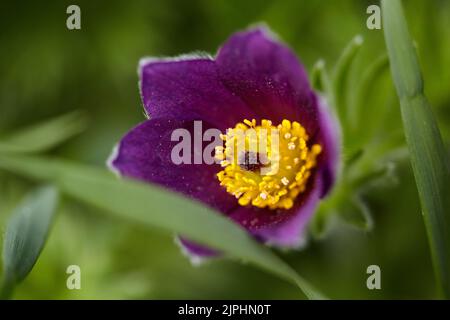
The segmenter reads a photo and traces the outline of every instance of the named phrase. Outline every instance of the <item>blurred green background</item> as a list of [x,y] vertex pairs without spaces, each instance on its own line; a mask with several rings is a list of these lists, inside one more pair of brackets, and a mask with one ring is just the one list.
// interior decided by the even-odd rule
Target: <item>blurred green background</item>
[[[0,136],[46,119],[75,110],[82,110],[90,117],[87,130],[50,153],[54,155],[85,163],[103,166],[113,146],[127,130],[144,119],[137,84],[137,64],[140,57],[174,55],[199,50],[215,53],[218,47],[231,33],[257,22],[266,22],[299,55],[309,72],[317,59],[324,58],[331,67],[349,40],[357,34],[363,34],[365,42],[352,74],[355,80],[366,66],[385,51],[382,30],[367,30],[366,25],[366,8],[377,1],[345,0],[232,1],[228,0],[108,1],[24,1],[0,0]],[[64,299],[81,299],[126,298],[149,299],[167,298],[192,299],[250,298],[261,299],[295,299],[301,297],[297,288],[252,267],[225,260],[214,261],[200,267],[194,267],[181,255],[172,235],[112,218],[95,209],[64,198],[48,242],[32,273],[17,289],[15,298]],[[409,160],[405,159],[398,162],[398,184],[370,191],[367,198],[373,211],[374,227],[369,233],[361,231],[337,221],[325,239],[310,241],[303,251],[279,252],[296,270],[332,298],[372,299],[435,298],[435,285],[425,232]],[[416,41],[425,79],[425,88],[447,145],[450,137],[450,0],[407,0],[404,5],[411,31]],[[385,72],[381,83],[374,85],[374,94],[367,98],[367,106],[376,112],[388,107],[388,116],[376,126],[382,131],[391,132],[402,127],[399,111],[389,73]],[[3,231],[8,217],[24,192],[30,188],[31,182],[0,171],[0,225]],[[366,267],[372,264],[380,265],[382,273],[382,290],[368,290],[366,286]],[[81,8],[82,29],[71,31],[66,28],[66,9],[69,4],[78,4]],[[82,274],[82,290],[66,289],[66,267],[73,264],[80,265]],[[364,119],[369,125],[373,118],[368,117]]]

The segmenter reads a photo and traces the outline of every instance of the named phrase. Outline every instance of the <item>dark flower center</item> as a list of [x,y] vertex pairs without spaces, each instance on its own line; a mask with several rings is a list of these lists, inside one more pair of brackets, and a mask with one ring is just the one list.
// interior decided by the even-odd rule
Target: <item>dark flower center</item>
[[247,151],[243,152],[241,152],[238,157],[238,163],[241,168],[247,171],[252,171],[254,172],[260,169],[267,164],[266,158],[267,159],[266,155],[259,153]]

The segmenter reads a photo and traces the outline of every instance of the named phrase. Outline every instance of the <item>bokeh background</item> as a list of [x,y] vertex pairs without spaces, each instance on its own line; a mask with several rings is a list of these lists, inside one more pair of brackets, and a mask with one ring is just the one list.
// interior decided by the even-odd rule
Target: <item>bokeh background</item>
[[[75,110],[82,110],[88,115],[89,125],[84,132],[51,152],[52,155],[103,167],[113,146],[126,131],[144,119],[137,84],[137,63],[142,56],[169,56],[199,50],[215,53],[218,47],[231,33],[258,22],[265,22],[297,53],[309,71],[318,59],[323,58],[331,67],[350,39],[357,34],[364,35],[365,42],[352,75],[357,79],[361,70],[385,51],[382,30],[368,30],[366,8],[377,1],[343,0],[234,1],[229,0],[103,1],[0,1],[0,136],[43,120]],[[298,289],[255,268],[226,260],[215,261],[195,268],[181,255],[172,235],[112,218],[98,210],[64,198],[47,244],[32,273],[17,289],[15,298],[62,299],[115,299],[126,298],[149,299],[237,299],[244,298],[267,299],[295,299],[301,297]],[[371,299],[435,298],[435,287],[429,251],[414,182],[408,158],[397,161],[398,184],[373,189],[366,198],[373,212],[374,228],[367,233],[337,221],[324,240],[310,240],[304,251],[278,252],[301,274],[332,298]],[[411,31],[416,42],[425,80],[425,88],[447,145],[450,137],[450,0],[406,0],[404,5]],[[389,73],[385,73],[380,84],[374,85],[374,93],[367,97],[367,105],[376,115],[379,106],[388,106],[388,117],[376,126],[382,131],[398,130],[402,124]],[[0,228],[4,230],[6,222],[18,200],[31,185],[29,181],[0,171]],[[66,9],[69,4],[78,4],[81,8],[82,30],[72,31],[66,29]],[[82,273],[82,289],[70,291],[66,287],[66,267],[72,264],[80,265]],[[369,291],[366,286],[366,267],[372,264],[380,265],[382,273],[382,289]],[[362,118],[369,125],[374,117]]]

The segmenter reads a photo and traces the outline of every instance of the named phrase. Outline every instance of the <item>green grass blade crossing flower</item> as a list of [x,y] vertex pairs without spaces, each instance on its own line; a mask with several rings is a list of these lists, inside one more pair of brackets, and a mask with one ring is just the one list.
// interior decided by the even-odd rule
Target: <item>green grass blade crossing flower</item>
[[409,33],[401,2],[400,0],[381,0],[384,25],[384,33],[393,77],[400,103],[405,133],[421,205],[430,245],[433,263],[439,288],[445,298],[450,299],[450,187],[450,167],[449,157],[446,151],[436,122],[427,99],[424,94],[422,77],[415,49]]
[[32,178],[49,181],[57,185],[61,191],[79,200],[102,209],[119,217],[145,225],[184,235],[195,241],[222,250],[226,255],[252,263],[298,286],[309,299],[323,299],[324,297],[282,260],[267,248],[261,245],[251,238],[246,231],[238,226],[222,215],[208,208],[204,205],[173,193],[159,187],[128,179],[117,179],[114,175],[107,171],[57,160],[53,160],[45,158],[4,154],[0,154],[0,168],[8,170]]

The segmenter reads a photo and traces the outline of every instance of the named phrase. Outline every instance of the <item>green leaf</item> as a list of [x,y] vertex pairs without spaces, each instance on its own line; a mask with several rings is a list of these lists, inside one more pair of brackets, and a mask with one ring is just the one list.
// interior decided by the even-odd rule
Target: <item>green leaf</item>
[[309,230],[314,239],[319,240],[326,238],[327,233],[330,229],[331,219],[336,215],[335,211],[331,209],[319,206],[319,208],[313,216],[311,221],[309,225]]
[[343,180],[336,191],[336,188],[329,197],[323,201],[321,203],[318,210],[312,219],[310,226],[310,230],[312,234],[316,239],[320,239],[324,238],[329,230],[333,218],[336,216],[346,223],[364,231],[370,231],[373,226],[373,220],[368,206],[364,201],[362,197],[363,189],[358,189],[358,187],[353,187],[348,184],[350,182]]
[[243,229],[222,215],[200,203],[186,198],[159,187],[128,179],[118,179],[105,170],[101,170],[62,161],[43,158],[8,155],[0,155],[0,167],[29,177],[51,181],[60,187],[62,191],[79,200],[102,209],[116,216],[149,226],[180,234],[200,243],[220,250],[230,256],[256,265],[279,276],[284,279],[296,284],[309,299],[319,299],[324,298],[309,283],[300,276],[289,266],[266,247],[259,244]]
[[349,182],[350,187],[355,190],[360,189],[364,189],[370,187],[374,185],[380,185],[384,187],[394,185],[398,183],[397,175],[396,170],[396,166],[395,162],[389,161],[388,159],[384,160],[385,161],[379,160],[377,164],[372,164],[373,168],[362,170],[357,175],[353,176]]
[[52,148],[60,144],[75,135],[81,132],[85,129],[87,121],[85,116],[80,112],[73,112],[44,122],[11,134],[0,139],[0,152],[15,152],[22,153],[41,152]]
[[408,148],[421,204],[432,256],[438,287],[445,298],[450,299],[450,190],[449,186],[450,176],[450,160],[443,143],[440,132],[427,99],[424,94],[422,76],[414,46],[409,33],[401,2],[397,0],[381,0],[384,25],[384,34],[389,56],[392,75],[400,102],[401,111]]
[[318,60],[314,65],[311,74],[311,81],[313,88],[321,92],[327,93],[329,91],[330,87],[330,80],[325,68],[325,61],[323,60]]
[[359,229],[367,231],[371,230],[373,226],[373,220],[369,208],[360,195],[355,195],[348,201],[344,202],[344,204],[339,210],[339,217],[347,223]]
[[356,90],[354,106],[349,114],[349,122],[353,129],[360,125],[366,128],[361,132],[372,132],[367,129],[368,122],[363,119],[372,119],[372,112],[379,112],[378,108],[364,108],[368,105],[367,101],[374,92],[373,91],[374,84],[389,67],[389,59],[385,53],[368,66],[363,75]]
[[29,274],[36,262],[45,243],[58,201],[58,193],[54,187],[39,187],[29,194],[15,210],[7,226],[3,247],[3,288],[1,294],[2,297],[8,297],[12,292],[15,285],[20,282]]
[[363,39],[361,35],[356,35],[351,41],[343,51],[336,64],[335,69],[333,76],[333,88],[334,98],[335,107],[343,128],[345,130],[348,122],[349,100],[347,95],[348,91],[347,87],[350,70],[354,62],[356,56],[363,43]]
[[349,156],[345,157],[344,162],[344,166],[345,170],[347,170],[353,166],[358,162],[364,154],[364,149],[360,149],[362,148],[358,149],[353,152],[351,152]]

